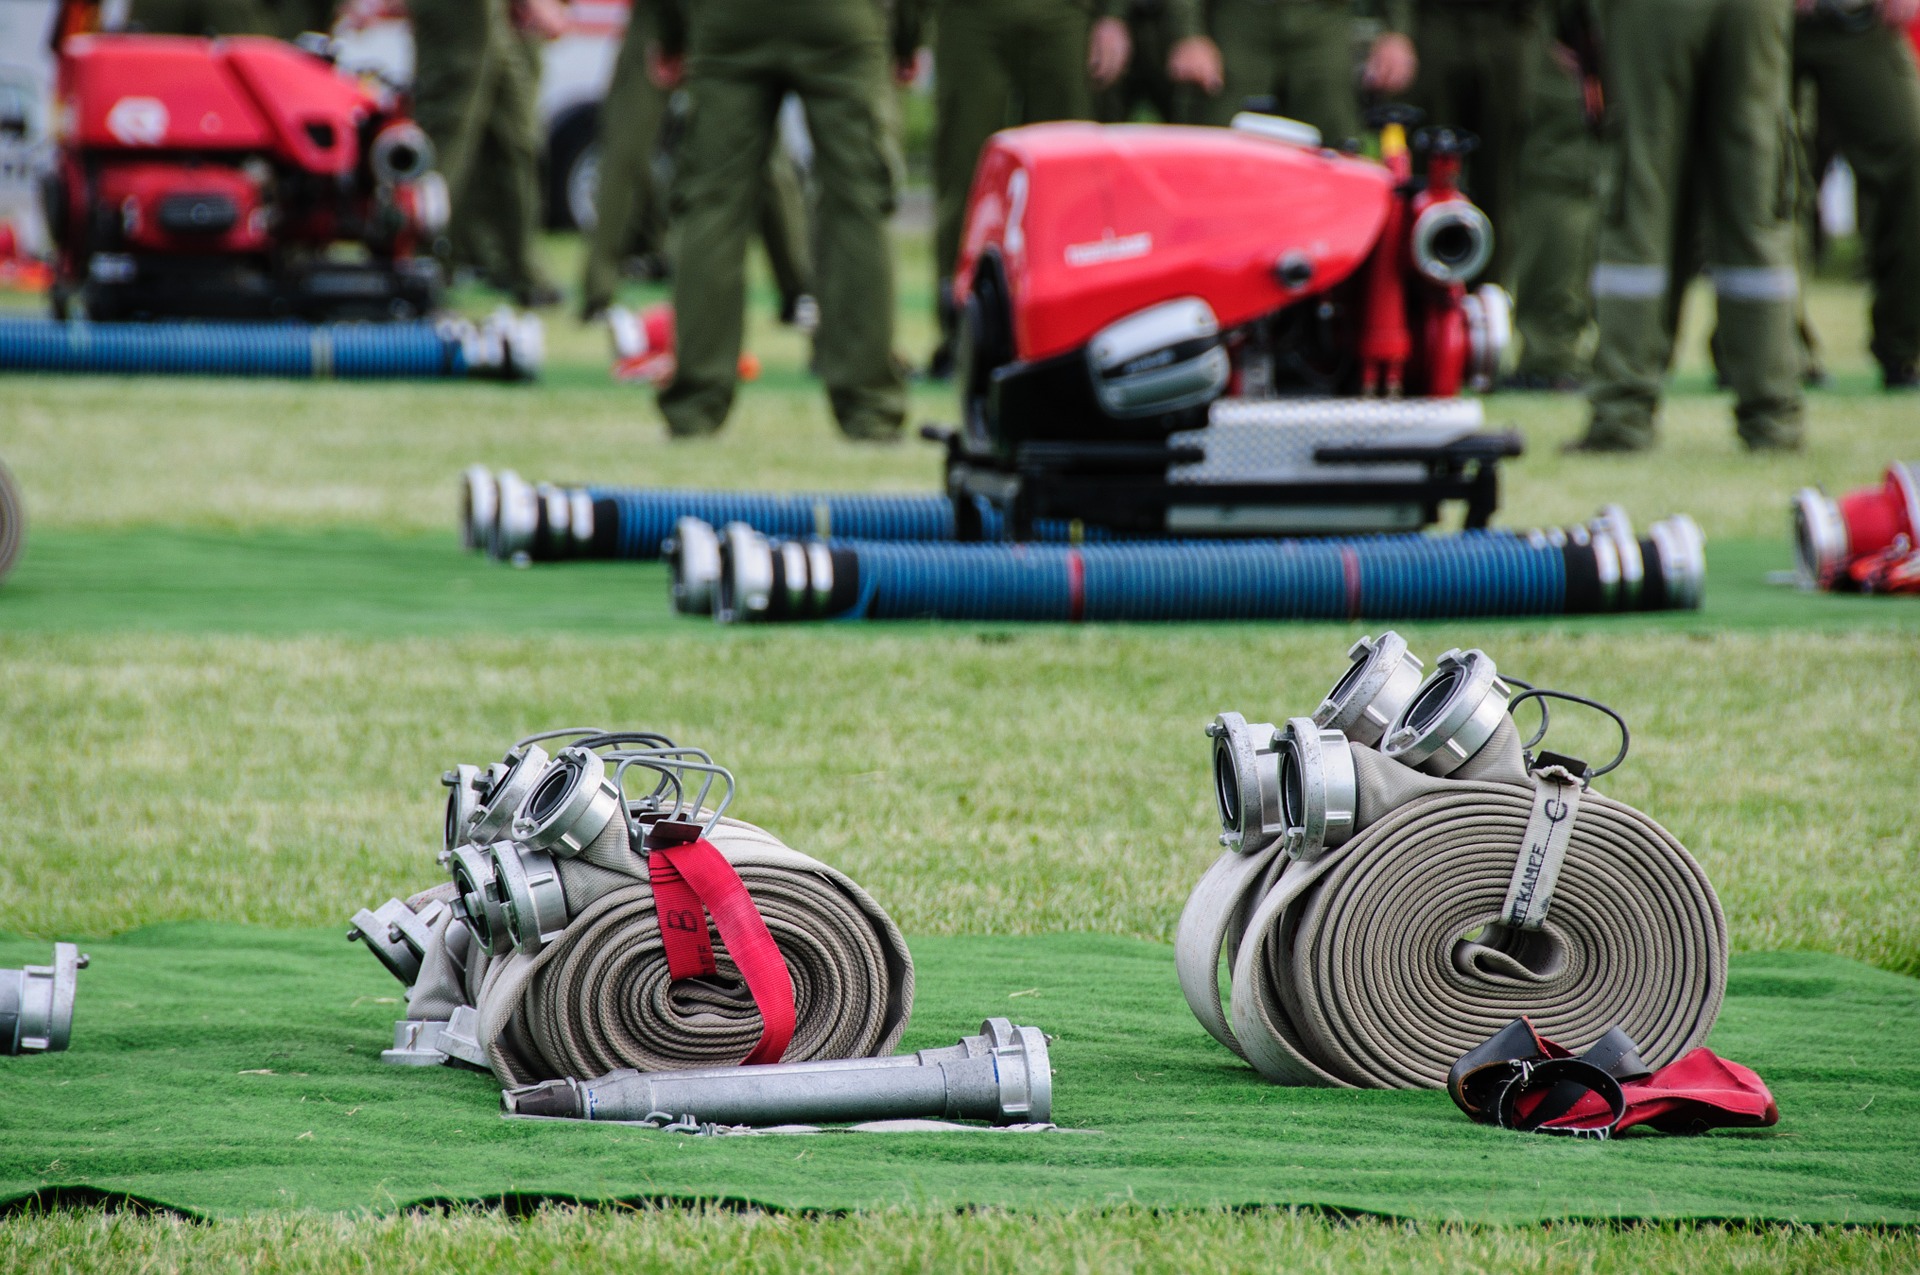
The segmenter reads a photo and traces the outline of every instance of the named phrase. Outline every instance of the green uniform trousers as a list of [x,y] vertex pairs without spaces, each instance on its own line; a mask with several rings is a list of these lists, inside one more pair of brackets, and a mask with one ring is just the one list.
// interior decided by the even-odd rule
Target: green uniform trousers
[[1550,40],[1537,41],[1531,110],[1519,153],[1519,170],[1526,178],[1518,184],[1509,231],[1516,328],[1522,345],[1517,373],[1524,378],[1549,382],[1585,376],[1594,311],[1590,287],[1600,218],[1598,182],[1603,155],[1601,142],[1587,122],[1580,79],[1552,56]]
[[1224,88],[1201,107],[1204,122],[1226,126],[1249,98],[1272,97],[1280,114],[1315,126],[1331,146],[1361,134],[1354,57],[1352,6],[1344,0],[1218,0],[1210,14],[1211,34],[1223,57]]
[[523,295],[540,282],[532,254],[539,204],[535,103],[539,48],[513,31],[505,0],[485,0],[477,12],[469,0],[410,0],[416,55],[413,105],[416,120],[435,143],[440,169],[448,185],[451,209],[447,243],[442,254],[455,263],[482,267],[504,288]]
[[[1920,356],[1920,77],[1906,35],[1877,22],[1856,32],[1814,18],[1796,23],[1793,64],[1796,78],[1812,82],[1821,131],[1833,137],[1856,177],[1872,292],[1872,353],[1891,376],[1911,372]],[[1801,193],[1802,216],[1811,223],[1817,192],[1810,188]]]
[[820,321],[815,338],[815,364],[843,432],[866,438],[896,436],[905,413],[905,382],[893,355],[893,280],[887,220],[893,209],[895,167],[882,114],[888,76],[884,20],[873,0],[730,0],[706,0],[688,13],[687,88],[691,109],[670,202],[677,248],[674,289],[679,353],[676,375],[660,394],[661,410],[675,435],[709,434],[722,426],[734,396],[743,319],[745,250],[775,140],[776,114],[787,91],[800,96],[814,145]]
[[166,34],[190,36],[260,34],[271,34],[276,32],[275,18],[259,0],[132,0],[127,17],[128,29],[157,35]]
[[1519,188],[1519,164],[1539,52],[1540,25],[1533,9],[1499,0],[1427,0],[1416,7],[1414,41],[1418,58],[1418,76],[1411,95],[1425,114],[1425,124],[1467,130],[1479,140],[1463,166],[1463,187],[1470,198],[1486,213],[1494,228],[1494,255],[1482,279],[1511,287],[1512,221]]
[[1153,117],[1163,122],[1189,123],[1196,109],[1191,86],[1176,85],[1167,72],[1168,53],[1179,38],[1192,32],[1177,30],[1180,19],[1164,0],[1139,0],[1128,7],[1125,15],[1132,46],[1132,57],[1124,74],[1109,87],[1094,92],[1094,117],[1104,123],[1133,122],[1144,107],[1151,111]]
[[1782,0],[1610,0],[1605,21],[1608,103],[1616,121],[1593,289],[1598,325],[1588,447],[1636,449],[1652,444],[1661,381],[1671,343],[1666,315],[1674,290],[1685,282],[1673,272],[1682,238],[1695,232],[1683,211],[1692,197],[1698,204],[1708,267],[1716,288],[1722,370],[1736,394],[1736,429],[1750,448],[1798,445],[1803,412],[1793,310],[1798,289],[1792,229],[1793,169],[1787,99],[1791,10]]

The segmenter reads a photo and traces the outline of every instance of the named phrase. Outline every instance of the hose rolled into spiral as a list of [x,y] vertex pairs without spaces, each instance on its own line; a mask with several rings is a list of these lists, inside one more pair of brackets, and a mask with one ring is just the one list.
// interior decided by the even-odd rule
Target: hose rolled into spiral
[[[1703,870],[1673,836],[1646,814],[1588,790],[1581,798],[1545,923],[1532,931],[1509,927],[1501,919],[1536,798],[1510,718],[1479,757],[1448,779],[1420,773],[1363,745],[1350,745],[1358,782],[1358,817],[1352,838],[1313,859],[1290,858],[1279,842],[1251,854],[1223,854],[1195,889],[1180,920],[1176,957],[1185,998],[1208,1031],[1276,1084],[1382,1088],[1441,1087],[1458,1057],[1522,1015],[1548,1036],[1582,1049],[1616,1025],[1638,1042],[1649,1065],[1657,1069],[1701,1044],[1719,1013],[1726,977],[1727,933],[1719,902]],[[1232,974],[1224,1008],[1217,976],[1223,956]]]
[[24,539],[25,525],[25,508],[19,492],[4,464],[0,464],[0,581],[5,578],[17,558]]

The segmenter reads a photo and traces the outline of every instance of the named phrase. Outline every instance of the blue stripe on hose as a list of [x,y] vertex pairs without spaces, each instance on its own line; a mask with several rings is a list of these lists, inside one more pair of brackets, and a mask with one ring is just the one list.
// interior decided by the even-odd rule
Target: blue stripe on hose
[[[60,323],[41,318],[0,316],[0,371],[251,376],[309,378],[321,373],[342,379],[432,378],[464,375],[464,353],[458,341],[442,336],[433,323],[421,322],[313,326],[293,323]],[[314,356],[316,338],[330,347],[330,366],[317,369]]]

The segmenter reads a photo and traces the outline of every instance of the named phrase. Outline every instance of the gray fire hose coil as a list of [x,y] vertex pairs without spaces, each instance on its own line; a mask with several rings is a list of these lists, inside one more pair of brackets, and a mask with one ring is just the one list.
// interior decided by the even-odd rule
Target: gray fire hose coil
[[[713,943],[714,976],[672,979],[650,882],[649,845],[658,832],[679,829],[667,842],[699,834],[732,866],[779,950],[793,987],[797,1023],[782,1057],[794,1063],[889,1053],[908,1025],[915,987],[911,956],[893,920],[861,887],[838,871],[785,845],[771,832],[723,814],[732,797],[733,778],[698,749],[681,748],[655,734],[580,728],[543,733],[518,742],[494,767],[459,766],[443,777],[449,791],[441,862],[450,879],[420,894],[356,914],[352,931],[407,988],[407,1011],[385,1060],[406,1066],[450,1062],[490,1069],[504,1084],[525,1085],[556,1078],[739,1063],[757,1044],[763,1025],[758,1006],[721,940]],[[653,781],[653,790],[637,797],[626,786],[635,772]],[[551,757],[538,742],[564,740]]]
[[0,1054],[13,1055],[67,1050],[71,1037],[78,971],[87,967],[90,959],[70,943],[56,943],[51,965],[0,970]]
[[24,538],[25,526],[25,508],[18,489],[4,464],[0,464],[0,580],[4,580],[18,556]]
[[[1340,794],[1279,769],[1287,832],[1258,849],[1223,854],[1194,889],[1178,925],[1176,960],[1184,997],[1208,1032],[1274,1083],[1354,1087],[1440,1087],[1457,1057],[1513,1019],[1528,1016],[1544,1034],[1582,1049],[1615,1025],[1640,1042],[1649,1065],[1658,1068],[1701,1043],[1717,1017],[1724,993],[1727,951],[1725,918],[1706,874],[1676,839],[1646,814],[1595,792],[1549,753],[1532,764],[1502,698],[1502,717],[1481,745],[1442,777],[1350,740],[1352,831],[1344,842],[1301,852],[1316,801],[1335,808]],[[1482,652],[1449,653],[1423,693],[1449,681],[1477,696],[1493,673]],[[1309,738],[1325,749],[1329,733],[1296,718],[1285,727],[1282,752]],[[1450,738],[1478,732],[1477,713],[1467,713]],[[1231,975],[1224,1003],[1218,975],[1223,959]]]

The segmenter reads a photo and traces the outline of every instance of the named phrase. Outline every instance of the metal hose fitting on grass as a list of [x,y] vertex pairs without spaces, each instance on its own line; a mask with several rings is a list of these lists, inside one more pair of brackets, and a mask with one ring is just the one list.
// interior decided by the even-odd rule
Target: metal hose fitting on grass
[[528,380],[537,376],[545,354],[539,318],[502,310],[478,324],[456,319],[368,324],[235,323],[193,322],[116,323],[62,322],[41,318],[0,317],[0,372],[159,374],[337,379],[464,378]]
[[[1212,727],[1217,793],[1227,849],[1192,892],[1176,931],[1176,961],[1185,998],[1207,1031],[1275,1083],[1364,1087],[1439,1087],[1460,1053],[1517,1016],[1580,1048],[1617,1025],[1642,1043],[1648,1063],[1657,1068],[1698,1046],[1717,1017],[1725,987],[1727,939],[1723,914],[1710,882],[1684,847],[1653,819],[1589,786],[1625,759],[1628,732],[1616,713],[1586,699],[1533,688],[1508,698],[1507,683],[1483,651],[1442,655],[1432,676],[1397,705],[1384,752],[1303,717],[1263,742],[1238,714],[1222,714]],[[1571,701],[1612,715],[1623,736],[1619,755],[1598,770],[1575,758],[1531,750],[1547,731],[1522,742],[1510,709],[1543,695]],[[1390,634],[1368,644],[1360,664],[1402,661],[1406,645]],[[1246,737],[1236,750],[1221,747],[1222,723],[1238,724]],[[1327,700],[1340,712],[1352,669]],[[1219,975],[1223,955],[1231,970],[1224,1005]]]
[[91,960],[70,943],[55,943],[52,965],[0,970],[0,1055],[65,1051],[71,1038],[78,971],[87,968]]
[[[711,589],[715,617],[726,623],[822,619],[927,619],[1010,621],[1427,618],[1697,608],[1704,575],[1703,537],[1684,514],[1665,520],[1645,540],[1635,540],[1623,514],[1610,510],[1591,526],[1518,535],[1502,532],[1367,537],[1342,540],[1124,542],[1080,545],[926,544],[774,540],[738,522],[719,533],[720,578]],[[676,577],[676,601],[709,591]]]

